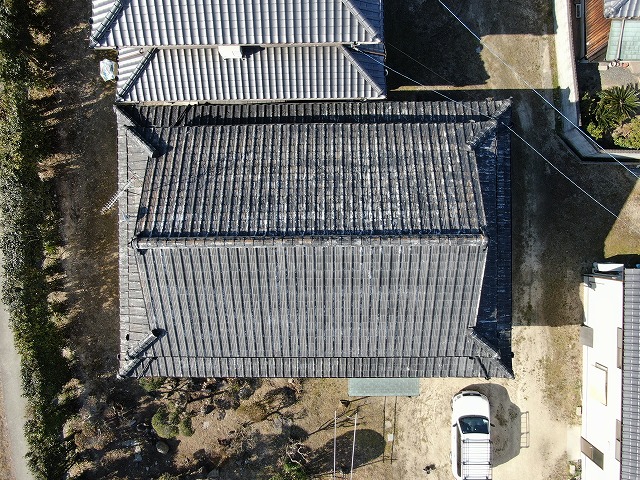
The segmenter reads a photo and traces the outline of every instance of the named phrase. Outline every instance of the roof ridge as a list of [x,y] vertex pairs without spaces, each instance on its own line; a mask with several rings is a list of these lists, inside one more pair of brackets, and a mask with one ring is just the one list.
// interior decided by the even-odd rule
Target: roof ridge
[[97,47],[109,29],[110,29],[117,18],[124,9],[125,3],[131,2],[129,0],[115,0],[111,8],[96,30],[95,34],[92,34],[90,40],[90,47]]
[[342,245],[347,246],[370,245],[417,245],[450,243],[477,245],[482,245],[486,242],[486,238],[481,232],[467,232],[457,233],[449,232],[444,234],[392,235],[331,235],[323,236],[317,235],[288,237],[278,236],[252,236],[240,237],[236,236],[198,237],[147,237],[140,235],[132,241],[132,246],[137,249],[144,250],[151,248],[166,248],[231,247],[235,246],[244,248],[252,247],[272,246],[278,244],[289,246],[305,245],[310,246],[319,246]]
[[355,57],[352,53],[353,49],[348,45],[343,44],[339,46],[340,50],[342,51],[345,56],[353,66],[366,80],[377,92],[379,95],[385,93],[384,88],[375,81],[369,74],[366,70]]
[[371,34],[374,40],[382,40],[381,36],[382,32],[380,32],[373,26],[369,20],[353,2],[353,0],[340,0],[351,13],[356,16],[359,21],[364,28]]
[[618,0],[617,2],[612,5],[611,2],[604,2],[608,4],[604,10],[604,16],[607,18],[617,14],[622,7],[630,1],[628,0]]
[[[156,54],[159,49],[156,47],[152,47],[144,55],[121,89],[116,95],[116,102],[125,100],[124,99],[133,88]],[[140,49],[141,53],[144,49]]]
[[479,122],[480,128],[478,132],[473,134],[466,142],[470,149],[474,149],[480,144],[493,132],[494,132],[498,125],[498,120],[492,119],[485,122]]

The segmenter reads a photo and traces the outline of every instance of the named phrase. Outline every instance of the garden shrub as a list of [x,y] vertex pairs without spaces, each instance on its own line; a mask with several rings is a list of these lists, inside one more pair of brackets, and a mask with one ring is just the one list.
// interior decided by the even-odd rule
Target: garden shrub
[[180,421],[179,425],[179,429],[180,435],[182,435],[188,437],[192,436],[195,433],[192,424],[192,420],[190,416],[187,416]]
[[152,418],[152,427],[156,432],[159,437],[167,439],[173,438],[179,434],[179,430],[176,424],[170,421],[170,417],[169,413],[165,407],[160,407],[157,411]]
[[635,149],[640,149],[640,117],[634,117],[633,119],[620,125],[613,133],[613,140],[616,145],[626,148]]

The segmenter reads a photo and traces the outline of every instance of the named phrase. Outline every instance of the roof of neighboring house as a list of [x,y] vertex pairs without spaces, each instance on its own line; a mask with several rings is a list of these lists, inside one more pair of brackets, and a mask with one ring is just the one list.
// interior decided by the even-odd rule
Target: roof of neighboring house
[[636,61],[640,60],[640,20],[626,20],[612,20],[611,25],[606,56],[605,59],[608,61],[616,60],[631,61]]
[[622,412],[621,469],[621,480],[632,480],[637,479],[640,472],[640,269],[625,269],[624,276],[623,348]]
[[[392,103],[388,102],[167,107],[119,107],[119,180],[123,185],[135,174],[140,181],[121,198],[120,248],[122,353],[124,371],[136,375],[198,376],[351,377],[511,376],[511,252],[509,134],[510,101],[490,101],[467,103]],[[137,348],[152,330],[163,333],[146,349]]]
[[[318,46],[251,47],[245,50],[246,58],[238,59],[225,59],[220,56],[216,47],[208,48],[143,49],[129,48],[119,50],[117,95],[120,102],[183,102],[188,103],[212,101],[323,100],[370,98],[385,98],[386,84],[382,55],[378,64],[368,56],[343,45]],[[374,44],[364,47],[371,53],[380,55],[384,53],[382,45]]]
[[603,4],[604,6],[604,16],[607,18],[631,18],[640,17],[640,0],[604,0]]
[[607,46],[608,39],[611,20],[604,17],[602,0],[585,0],[585,28],[586,46],[585,55],[587,59],[592,59],[602,53]]
[[383,36],[381,0],[313,0],[301,2],[297,0],[195,0],[188,2],[181,0],[93,0],[91,46],[108,47],[147,46],[183,46],[243,44],[255,45],[317,43],[380,42]]

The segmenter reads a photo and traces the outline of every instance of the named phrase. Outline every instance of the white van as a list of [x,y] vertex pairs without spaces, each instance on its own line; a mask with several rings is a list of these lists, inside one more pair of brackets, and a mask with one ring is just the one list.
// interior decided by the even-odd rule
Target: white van
[[451,455],[452,471],[456,480],[492,480],[492,451],[490,436],[490,411],[488,399],[483,395],[474,391],[462,391],[452,398]]

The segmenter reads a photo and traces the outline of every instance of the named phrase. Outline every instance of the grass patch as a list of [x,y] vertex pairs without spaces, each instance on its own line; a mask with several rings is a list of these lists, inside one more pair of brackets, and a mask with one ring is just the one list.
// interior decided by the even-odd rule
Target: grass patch
[[579,326],[569,325],[561,327],[555,327],[550,339],[551,344],[548,355],[542,358],[539,366],[544,376],[545,399],[549,405],[553,405],[553,413],[556,420],[562,421],[572,424],[576,424],[580,421],[575,409],[581,404],[581,381],[582,369],[581,356],[582,352],[579,340]]

